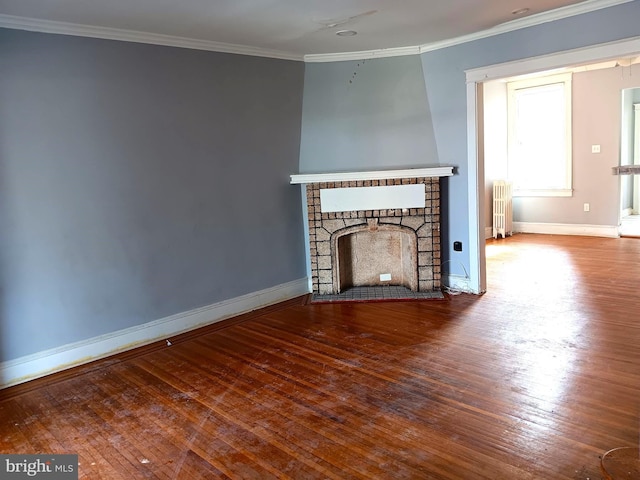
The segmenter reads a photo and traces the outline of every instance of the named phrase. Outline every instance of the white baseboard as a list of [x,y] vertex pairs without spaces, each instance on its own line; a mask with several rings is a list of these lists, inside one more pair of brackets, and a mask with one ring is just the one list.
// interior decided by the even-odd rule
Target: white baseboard
[[568,235],[591,236],[617,238],[619,237],[618,226],[594,225],[568,224],[547,223],[513,222],[513,226],[514,232],[523,233],[551,234],[560,235]]
[[141,325],[125,329],[0,363],[0,389],[15,385],[125,351],[164,339],[244,313],[309,293],[309,282],[306,277],[273,287],[163,318]]
[[449,274],[447,275],[443,275],[442,279],[442,283],[444,287],[457,292],[474,293],[471,287],[469,278],[465,276],[459,275]]

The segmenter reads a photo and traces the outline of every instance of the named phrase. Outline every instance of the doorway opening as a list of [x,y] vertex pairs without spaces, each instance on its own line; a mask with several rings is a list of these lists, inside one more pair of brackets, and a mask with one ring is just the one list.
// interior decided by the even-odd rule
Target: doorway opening
[[[640,165],[640,88],[630,88],[622,91],[622,104],[620,166]],[[640,237],[640,175],[621,175],[620,182],[620,236]]]
[[[617,72],[640,68],[637,62],[640,50],[640,38],[603,44],[583,49],[573,50],[470,70],[466,71],[467,83],[467,120],[468,142],[470,239],[470,290],[479,293],[486,290],[486,274],[485,241],[491,234],[491,203],[484,172],[492,168],[491,159],[486,158],[485,146],[486,138],[484,131],[487,127],[484,116],[484,88],[489,82],[527,75],[533,76],[552,71],[557,72],[575,68],[588,68],[597,63],[610,62],[619,63]],[[593,139],[573,140],[574,156],[574,166],[576,161],[576,144],[587,151],[584,161],[599,159],[600,174],[593,177],[592,182],[598,184],[607,183],[608,197],[598,195],[596,201],[579,197],[578,187],[574,184],[572,194],[562,200],[571,201],[578,207],[570,209],[573,216],[582,216],[584,220],[573,219],[564,223],[536,216],[546,209],[538,208],[545,197],[532,197],[526,210],[533,215],[529,224],[532,233],[548,233],[618,237],[620,214],[618,195],[620,191],[620,177],[612,174],[612,167],[619,166],[619,132],[607,138],[614,143],[604,156],[604,140],[597,144]],[[524,207],[517,198],[514,204],[514,232],[523,231],[520,216]],[[619,125],[620,86],[612,103],[616,112],[610,121]],[[639,84],[624,87],[640,86],[640,69],[630,76]],[[562,206],[551,210],[553,214],[561,214],[566,208]],[[582,172],[573,170],[573,177],[576,181]],[[598,145],[601,146],[600,157],[595,157]],[[621,58],[628,66],[620,65]],[[543,231],[550,228],[556,231]]]

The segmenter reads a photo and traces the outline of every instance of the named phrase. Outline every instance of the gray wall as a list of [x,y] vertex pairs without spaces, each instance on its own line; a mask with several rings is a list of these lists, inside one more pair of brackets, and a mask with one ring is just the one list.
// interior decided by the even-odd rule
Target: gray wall
[[[627,88],[640,85],[640,64],[630,67],[599,70],[575,74],[573,78],[573,138],[574,176],[574,195],[571,202],[559,218],[559,223],[578,223],[598,225],[618,225],[620,206],[620,181],[628,181],[628,177],[611,176],[611,168],[620,164],[621,151],[622,123],[622,91]],[[601,144],[601,154],[591,154],[591,144]],[[586,213],[582,212],[582,203],[590,203],[590,212]],[[550,202],[545,206],[550,212],[558,209]],[[573,218],[575,222],[568,222]]]
[[422,66],[418,55],[370,60],[310,64],[306,65],[300,159],[300,173],[306,173],[412,167],[438,164],[438,158],[423,77]]
[[136,325],[304,277],[306,273],[299,189],[288,185],[288,175],[298,170],[304,67],[303,63],[138,44],[0,29],[0,178],[1,278],[0,360],[6,360]]
[[480,40],[422,54],[423,68],[437,147],[440,162],[460,165],[457,175],[449,179],[449,189],[443,201],[449,204],[447,242],[443,244],[443,259],[451,261],[452,266],[460,264],[469,265],[468,251],[452,252],[452,240],[465,240],[469,237],[468,218],[468,191],[466,93],[465,70],[485,66],[633,37],[640,35],[640,26],[636,19],[640,17],[640,1],[629,3]]

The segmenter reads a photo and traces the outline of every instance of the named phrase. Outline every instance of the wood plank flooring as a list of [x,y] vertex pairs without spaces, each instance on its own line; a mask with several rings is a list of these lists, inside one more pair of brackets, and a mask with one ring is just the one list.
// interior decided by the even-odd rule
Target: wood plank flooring
[[489,292],[483,296],[459,295],[440,301],[306,305],[300,299],[172,340],[173,346],[157,346],[80,368],[66,374],[0,392],[0,453],[79,453],[81,479],[220,479],[600,479],[599,456],[614,447],[638,446],[640,430],[640,240],[521,235],[488,243]]

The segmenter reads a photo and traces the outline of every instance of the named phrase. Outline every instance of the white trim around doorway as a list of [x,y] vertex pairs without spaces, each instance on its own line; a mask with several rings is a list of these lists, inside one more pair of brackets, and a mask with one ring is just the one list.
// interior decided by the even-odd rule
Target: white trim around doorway
[[485,237],[485,229],[479,220],[485,212],[481,208],[484,192],[483,177],[484,163],[478,151],[478,86],[487,81],[550,70],[576,65],[636,55],[640,52],[640,37],[634,37],[629,39],[535,57],[466,70],[467,116],[467,133],[468,137],[467,162],[469,175],[468,182],[469,248],[470,266],[469,279],[469,290],[474,293],[483,293],[486,288],[486,262],[484,257]]

